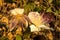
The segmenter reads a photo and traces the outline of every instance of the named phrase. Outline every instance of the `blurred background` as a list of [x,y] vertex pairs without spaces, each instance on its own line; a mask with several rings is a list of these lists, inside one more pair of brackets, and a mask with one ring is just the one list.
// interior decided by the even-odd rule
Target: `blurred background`
[[[60,0],[0,0],[0,40],[60,40]],[[9,23],[11,21],[11,23],[13,23],[13,20],[15,24],[14,25],[16,24],[17,20],[15,22],[14,19],[17,19],[15,17],[13,17],[13,15],[11,15],[10,10],[16,9],[15,8],[21,8],[24,9],[24,15],[28,15],[30,11],[31,12],[32,11],[32,12],[38,12],[38,13],[48,13],[49,16],[51,14],[52,16],[54,16],[54,21],[50,22],[49,24],[51,28],[53,28],[54,29],[54,31],[51,30],[45,30],[45,29],[42,29],[42,31],[39,31],[39,32],[30,32],[30,28],[29,27],[31,23],[27,21],[28,24],[28,27],[26,27],[26,25],[24,23],[26,22],[24,21],[24,16],[23,17],[21,17],[21,19],[18,20],[23,20],[23,23],[24,25],[21,24],[21,23],[18,23],[18,25],[16,25],[16,27],[12,31],[9,31],[10,30],[8,25],[9,25]],[[17,26],[19,26],[17,27]],[[48,16],[47,16],[48,17]],[[37,20],[36,21],[37,21]],[[20,22],[20,21],[19,21]],[[11,26],[12,27],[12,26]],[[14,27],[14,26],[13,26]],[[11,29],[12,29],[12,28]]]

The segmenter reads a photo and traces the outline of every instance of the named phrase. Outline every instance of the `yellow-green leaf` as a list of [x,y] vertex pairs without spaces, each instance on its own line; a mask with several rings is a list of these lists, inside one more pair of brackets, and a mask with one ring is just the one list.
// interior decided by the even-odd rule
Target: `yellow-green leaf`
[[16,35],[16,40],[22,40],[22,37],[20,35]]

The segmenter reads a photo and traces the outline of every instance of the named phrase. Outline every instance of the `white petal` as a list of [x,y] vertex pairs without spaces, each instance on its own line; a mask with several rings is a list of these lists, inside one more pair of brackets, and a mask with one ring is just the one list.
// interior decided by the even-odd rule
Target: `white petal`
[[45,29],[54,31],[54,29],[49,27],[49,26],[44,25],[40,25],[39,28],[41,28]]
[[14,11],[16,10],[11,10],[11,12],[10,10],[11,14],[16,15],[18,14]]
[[39,29],[34,25],[30,25],[30,28],[31,32],[39,31]]
[[51,29],[51,28],[45,25],[41,25],[38,27],[45,29]]

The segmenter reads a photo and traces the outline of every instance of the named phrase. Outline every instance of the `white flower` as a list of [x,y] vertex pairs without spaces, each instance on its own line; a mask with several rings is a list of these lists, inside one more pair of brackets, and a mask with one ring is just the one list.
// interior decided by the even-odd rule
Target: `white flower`
[[15,15],[19,14],[23,14],[24,10],[25,9],[18,8],[14,8],[16,9],[10,10],[11,14]]
[[[53,30],[55,29],[51,28],[47,25],[44,24],[48,24],[52,21],[54,21],[52,19],[54,18],[49,14],[43,14],[45,13],[40,14],[37,12],[29,12],[28,16],[31,22],[31,23],[35,24],[30,26],[31,32],[40,31],[41,31],[41,29]],[[35,25],[36,25],[36,26],[35,27]]]

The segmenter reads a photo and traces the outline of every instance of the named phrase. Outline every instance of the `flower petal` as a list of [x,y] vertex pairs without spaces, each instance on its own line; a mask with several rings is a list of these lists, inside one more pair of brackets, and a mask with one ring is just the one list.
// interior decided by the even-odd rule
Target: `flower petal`
[[42,16],[39,16],[41,15],[37,12],[30,12],[28,16],[32,23],[35,24],[38,28],[39,25],[43,24],[42,21],[43,23]]
[[11,14],[15,15],[19,14],[23,14],[24,10],[25,9],[18,8],[14,8],[16,9],[10,10]]

